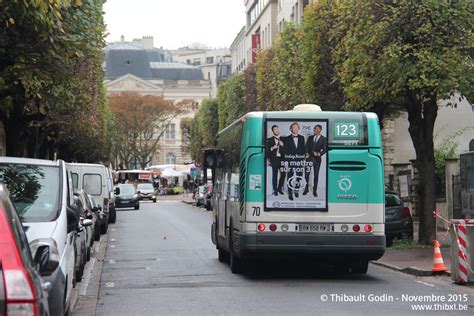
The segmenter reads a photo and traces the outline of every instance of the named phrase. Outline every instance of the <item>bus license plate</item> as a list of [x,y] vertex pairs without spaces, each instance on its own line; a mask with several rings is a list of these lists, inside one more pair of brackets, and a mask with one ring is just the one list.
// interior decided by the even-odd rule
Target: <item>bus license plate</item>
[[331,232],[332,230],[332,224],[299,224],[298,230],[301,232]]

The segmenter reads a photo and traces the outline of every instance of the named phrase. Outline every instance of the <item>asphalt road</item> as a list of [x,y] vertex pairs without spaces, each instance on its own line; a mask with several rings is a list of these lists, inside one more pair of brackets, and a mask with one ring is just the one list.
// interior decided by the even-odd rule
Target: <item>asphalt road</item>
[[413,308],[436,308],[440,314],[474,314],[474,297],[468,292],[459,292],[460,287],[452,285],[445,278],[418,278],[370,264],[368,275],[336,275],[327,268],[308,263],[288,262],[283,263],[267,262],[260,263],[258,273],[254,275],[235,275],[230,272],[229,266],[217,261],[217,252],[210,239],[211,212],[176,201],[160,201],[156,203],[143,202],[139,211],[121,209],[117,213],[117,224],[110,226],[106,254],[101,277],[98,303],[96,311],[97,315],[182,315],[251,314],[268,315],[272,314],[317,315],[326,314],[343,315],[374,314],[412,315],[434,314],[430,312],[413,311]]

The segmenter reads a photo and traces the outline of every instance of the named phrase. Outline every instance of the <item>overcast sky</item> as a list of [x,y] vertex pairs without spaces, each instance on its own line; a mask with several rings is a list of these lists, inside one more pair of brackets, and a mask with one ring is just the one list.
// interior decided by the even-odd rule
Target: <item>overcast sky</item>
[[169,49],[174,49],[194,43],[201,43],[216,48],[229,47],[237,34],[245,23],[245,13],[244,0],[118,0],[107,0],[104,6],[105,18],[108,33],[107,42],[119,41],[122,34],[127,42],[135,38],[140,38],[144,36],[154,36],[154,46]]

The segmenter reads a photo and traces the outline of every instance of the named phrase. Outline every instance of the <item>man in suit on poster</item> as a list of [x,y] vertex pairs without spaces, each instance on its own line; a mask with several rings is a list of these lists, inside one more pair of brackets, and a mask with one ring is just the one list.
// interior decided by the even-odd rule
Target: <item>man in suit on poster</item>
[[[313,196],[317,198],[317,189],[319,177],[319,173],[321,162],[321,157],[326,153],[327,149],[327,144],[326,137],[321,135],[322,127],[320,124],[314,126],[313,135],[308,137],[306,148],[306,153],[307,161],[312,162],[313,172]],[[309,191],[309,180],[310,172],[306,172],[305,178],[306,182],[306,188],[302,195],[306,195]]]
[[291,124],[290,129],[291,134],[283,140],[283,148],[285,164],[287,165],[288,175],[287,183],[288,191],[288,196],[290,200],[293,200],[293,196],[298,197],[301,184],[303,177],[304,161],[306,153],[305,140],[303,135],[299,135],[300,125],[296,122],[295,122]]
[[[283,169],[282,162],[283,142],[280,138],[280,130],[277,125],[273,125],[271,128],[273,136],[266,139],[266,153],[272,169],[272,183],[273,195],[277,197],[278,193],[283,194],[282,189],[285,179],[286,173]],[[280,170],[280,177],[278,181],[278,176]]]

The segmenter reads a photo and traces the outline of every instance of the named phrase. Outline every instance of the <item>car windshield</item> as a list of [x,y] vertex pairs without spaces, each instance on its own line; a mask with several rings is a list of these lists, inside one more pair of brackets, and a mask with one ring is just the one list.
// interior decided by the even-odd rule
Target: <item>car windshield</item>
[[123,186],[119,186],[120,190],[120,195],[129,194],[134,194],[135,192],[135,187],[132,185],[121,185]]
[[385,198],[386,207],[403,206],[403,202],[400,199],[396,194],[387,194],[386,193]]
[[154,189],[152,184],[139,184],[137,188],[139,190],[152,190]]
[[0,182],[6,184],[10,194],[11,199],[23,221],[28,222],[35,222],[52,221],[57,217],[60,191],[59,184],[59,168],[50,166],[38,166],[15,164],[0,164]]

